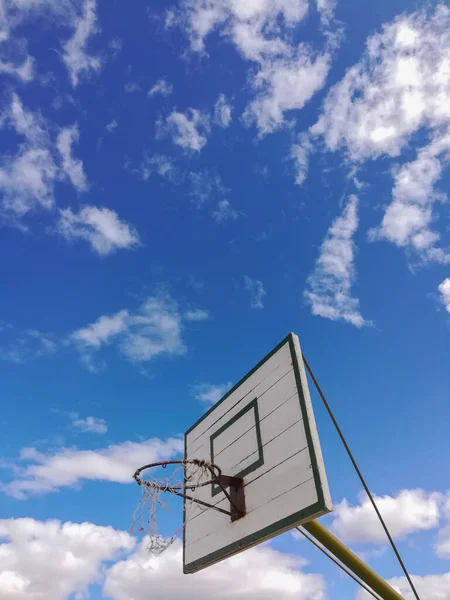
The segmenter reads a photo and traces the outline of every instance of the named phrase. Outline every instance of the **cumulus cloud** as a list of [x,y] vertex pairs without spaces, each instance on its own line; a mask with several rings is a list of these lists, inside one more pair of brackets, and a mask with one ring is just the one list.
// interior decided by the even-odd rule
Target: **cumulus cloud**
[[57,520],[39,521],[29,518],[0,520],[0,551],[2,558],[2,570],[0,574],[0,583],[3,600],[64,600],[73,594],[78,598],[85,597],[89,585],[102,580],[102,572],[106,562],[116,558],[121,552],[132,550],[135,543],[134,539],[125,532],[116,530],[111,527],[102,527],[89,523],[63,523]]
[[139,237],[134,228],[121,220],[115,211],[105,208],[100,208],[93,206],[85,206],[76,214],[69,208],[61,210],[59,219],[56,228],[57,233],[69,241],[80,239],[86,240],[91,246],[93,250],[101,256],[106,256],[119,249],[130,249],[140,244]]
[[247,123],[256,122],[260,137],[277,130],[284,122],[284,112],[301,109],[324,84],[328,73],[330,58],[328,54],[319,55],[315,60],[311,51],[307,46],[300,45],[297,50],[297,56],[265,62],[253,80],[253,86],[257,93],[255,98],[245,110],[244,117]]
[[59,169],[53,157],[51,143],[45,123],[41,116],[26,110],[18,96],[13,93],[9,109],[4,116],[4,123],[16,131],[23,141],[19,144],[16,154],[5,157],[0,168],[0,189],[3,193],[1,208],[4,216],[18,219],[31,211],[41,208],[49,210],[54,206],[54,186],[59,174]]
[[[292,43],[293,31],[304,19],[308,12],[309,0],[278,0],[274,2],[263,1],[247,3],[233,0],[193,0],[186,3],[179,13],[172,13],[167,26],[181,25],[189,35],[191,51],[204,53],[206,39],[211,32],[218,31],[232,43],[243,58],[256,64],[256,69],[250,77],[257,96],[248,106],[244,115],[247,123],[255,123],[261,136],[276,130],[284,124],[286,111],[302,108],[323,85],[329,69],[330,52],[326,47],[332,45],[325,42],[325,47],[321,53],[304,44]],[[333,10],[331,0],[319,0],[316,5],[324,21],[330,23]]]
[[419,150],[414,160],[394,169],[393,202],[387,207],[381,226],[371,231],[371,239],[385,239],[413,251],[426,261],[450,263],[450,253],[436,246],[440,235],[431,228],[434,217],[432,204],[445,197],[435,189],[450,156],[450,63],[448,58],[450,50],[450,7],[440,3],[432,14],[426,9],[409,14],[402,14],[367,40],[365,53],[359,62],[348,69],[344,77],[330,91],[325,100],[322,113],[317,122],[308,130],[311,140],[322,140],[328,151],[343,150],[354,165],[384,156],[392,158],[400,157],[413,135],[419,132],[426,133],[430,142]]
[[439,286],[438,289],[441,297],[441,301],[442,303],[445,307],[447,312],[450,313],[450,278],[446,278]]
[[160,355],[175,356],[185,354],[186,346],[183,339],[183,330],[185,322],[195,320],[204,320],[206,311],[189,311],[183,315],[175,301],[168,294],[156,296],[149,296],[137,311],[131,312],[126,309],[120,311],[110,316],[106,315],[102,316],[92,323],[73,332],[69,337],[69,342],[75,344],[88,367],[95,371],[95,362],[96,352],[102,348],[113,343],[117,346],[120,352],[130,361],[139,363],[149,361]]
[[218,223],[222,223],[228,221],[237,219],[239,215],[231,206],[228,200],[219,201],[215,210],[213,211],[212,216],[213,220]]
[[219,384],[201,383],[190,386],[190,392],[195,399],[200,401],[203,403],[210,405],[214,404],[231,389],[233,383],[229,382],[225,382],[227,383]]
[[74,428],[79,430],[85,433],[94,433],[103,434],[107,432],[108,428],[106,422],[103,418],[99,418],[91,416],[84,418],[80,418],[76,413],[73,414],[72,425]]
[[134,442],[128,441],[95,450],[83,450],[75,448],[60,448],[52,452],[44,453],[32,447],[22,449],[19,458],[13,468],[14,478],[9,482],[0,486],[4,493],[21,500],[33,495],[40,495],[58,491],[62,488],[75,487],[86,481],[106,481],[127,484],[133,482],[132,476],[136,469],[145,464],[162,460],[168,460],[183,452],[183,443],[181,439],[173,438],[163,440],[152,438],[141,442]]
[[71,127],[63,128],[59,134],[57,140],[57,147],[62,159],[62,168],[64,172],[78,191],[85,191],[87,188],[87,183],[86,176],[83,169],[83,164],[81,160],[77,159],[72,156],[72,148],[79,138],[79,134],[78,127],[75,125]]
[[387,208],[379,228],[372,229],[369,233],[369,239],[385,239],[392,242],[398,246],[410,248],[425,260],[437,261],[445,264],[450,263],[450,253],[435,246],[441,236],[431,228],[433,217],[432,207],[435,202],[442,201],[445,197],[434,189],[436,182],[440,179],[443,168],[443,162],[448,159],[450,148],[450,128],[442,134],[437,134],[429,144],[418,151],[416,159],[401,166],[395,173],[391,204]]
[[156,82],[148,92],[148,96],[151,97],[156,95],[160,95],[164,97],[167,97],[172,94],[173,90],[173,85],[168,82],[164,77]]
[[[293,598],[297,600],[325,600],[325,582],[322,575],[302,572],[306,562],[301,557],[284,554],[273,549],[266,545],[254,548],[211,567],[189,578],[189,596],[201,600],[209,600],[212,596],[217,600],[227,600],[230,596],[230,590],[235,590],[237,580],[239,584],[239,596],[248,600],[271,600],[275,597],[280,600],[287,600]],[[116,563],[107,573],[103,590],[106,595],[114,600],[143,600],[148,598],[148,591],[150,588],[154,600],[174,600],[186,594],[186,576],[182,574],[182,550],[181,543],[176,543],[157,559],[147,552],[145,543],[127,559]]]
[[157,137],[162,137],[167,136],[171,138],[173,143],[185,150],[190,150],[196,152],[200,152],[207,142],[207,136],[210,130],[210,120],[208,114],[192,108],[188,108],[185,113],[174,111],[167,116],[165,120],[157,121]]
[[358,201],[355,196],[351,196],[341,215],[336,218],[329,229],[321,247],[319,257],[312,273],[308,278],[304,297],[311,306],[312,314],[333,320],[344,320],[358,327],[368,324],[360,314],[359,305],[359,300],[351,296],[351,287],[355,278],[354,265],[354,243],[352,238],[358,227],[358,217],[357,213]]
[[53,211],[55,207],[55,186],[58,181],[69,180],[78,192],[87,189],[87,183],[81,160],[74,157],[73,148],[78,139],[79,133],[76,125],[59,129],[55,140],[52,135],[55,128],[44,119],[38,111],[34,113],[26,109],[17,94],[12,94],[10,105],[3,115],[3,120],[0,124],[14,130],[19,137],[20,141],[15,151],[3,157],[0,168],[0,190],[3,196],[0,202],[0,214],[6,220],[26,230],[23,217],[39,210]]
[[[375,497],[375,501],[391,533],[394,538],[403,538],[412,533],[437,527],[439,523],[442,495],[436,492],[429,493],[417,488],[416,490],[402,490],[394,497],[389,496]],[[365,494],[361,494],[359,505],[353,506],[345,499],[333,509],[335,517],[331,528],[337,536],[348,542],[368,542],[385,544],[387,541],[386,536],[369,500]]]
[[230,124],[232,119],[232,107],[224,94],[220,94],[214,106],[214,123],[219,126],[223,128],[227,128]]
[[150,156],[145,154],[138,168],[130,168],[128,164],[126,166],[131,172],[141,178],[142,180],[147,181],[152,175],[156,174],[160,177],[174,184],[179,183],[181,178],[178,168],[174,164],[172,159],[165,155],[157,154]]
[[[422,576],[412,575],[411,578],[419,596],[424,600],[445,600],[450,597],[450,573],[446,573],[439,575],[428,575]],[[415,600],[415,597],[408,582],[405,577],[397,577],[386,580],[405,600]],[[356,600],[370,600],[374,597],[363,590],[359,590],[356,596]]]
[[253,279],[248,276],[244,276],[244,289],[250,293],[250,302],[251,308],[260,309],[264,308],[263,300],[267,293],[264,288],[262,281],[257,279]]
[[74,32],[73,37],[64,44],[64,48],[63,60],[69,72],[70,79],[73,87],[75,87],[79,84],[81,76],[87,78],[94,73],[100,71],[101,66],[101,62],[98,56],[93,56],[88,53],[87,47],[91,37],[98,31],[96,24],[97,19],[96,12],[96,0],[84,0],[82,12],[74,21]]

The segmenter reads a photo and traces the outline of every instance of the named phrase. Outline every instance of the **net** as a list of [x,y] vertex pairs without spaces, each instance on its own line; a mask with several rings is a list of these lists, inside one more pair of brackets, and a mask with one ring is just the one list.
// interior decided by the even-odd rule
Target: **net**
[[[133,523],[130,529],[130,533],[138,533],[148,537],[147,549],[155,556],[159,556],[172,545],[182,532],[193,511],[194,507],[198,510],[207,510],[208,507],[198,503],[199,489],[212,482],[212,465],[205,461],[173,461],[165,464],[161,463],[157,465],[157,468],[147,472],[145,478],[139,477],[140,471],[149,467],[144,467],[136,472],[134,477],[141,487],[142,492],[136,508],[133,514]],[[180,502],[184,499],[183,507],[184,519],[174,533],[168,537],[161,535],[158,526],[158,517],[162,511],[168,512],[168,507],[165,497],[166,492],[180,497]]]

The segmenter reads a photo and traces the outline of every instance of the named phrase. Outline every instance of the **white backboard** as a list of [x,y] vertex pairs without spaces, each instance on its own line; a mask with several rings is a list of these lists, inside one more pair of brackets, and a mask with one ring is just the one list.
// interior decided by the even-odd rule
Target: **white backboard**
[[[193,573],[294,527],[331,511],[332,506],[298,338],[295,334],[290,334],[196,423],[185,433],[185,458],[190,459],[206,459],[218,465],[224,475],[244,478],[246,515],[232,523],[230,517],[213,509],[205,510],[198,506],[194,507],[186,518],[184,536],[184,573]],[[219,487],[207,486],[199,489],[198,499],[229,510],[229,502]]]

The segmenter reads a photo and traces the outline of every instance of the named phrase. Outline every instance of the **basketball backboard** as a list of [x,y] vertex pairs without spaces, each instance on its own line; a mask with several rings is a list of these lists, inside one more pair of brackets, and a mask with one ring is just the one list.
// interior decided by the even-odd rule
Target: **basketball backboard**
[[[228,516],[215,510],[206,510],[197,504],[185,517],[183,552],[185,573],[193,573],[301,524],[331,511],[332,506],[298,338],[291,333],[185,433],[185,459],[205,459],[218,465],[227,476],[243,477],[246,511],[246,515],[232,522]],[[199,488],[197,497],[205,502],[229,509],[229,502],[218,485]]]

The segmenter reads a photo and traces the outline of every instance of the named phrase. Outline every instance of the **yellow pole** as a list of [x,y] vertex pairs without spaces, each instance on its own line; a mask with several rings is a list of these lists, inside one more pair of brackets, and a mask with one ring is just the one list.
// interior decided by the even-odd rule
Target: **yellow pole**
[[316,520],[313,520],[302,525],[308,532],[363,581],[384,600],[405,600],[395,590],[338,539]]

